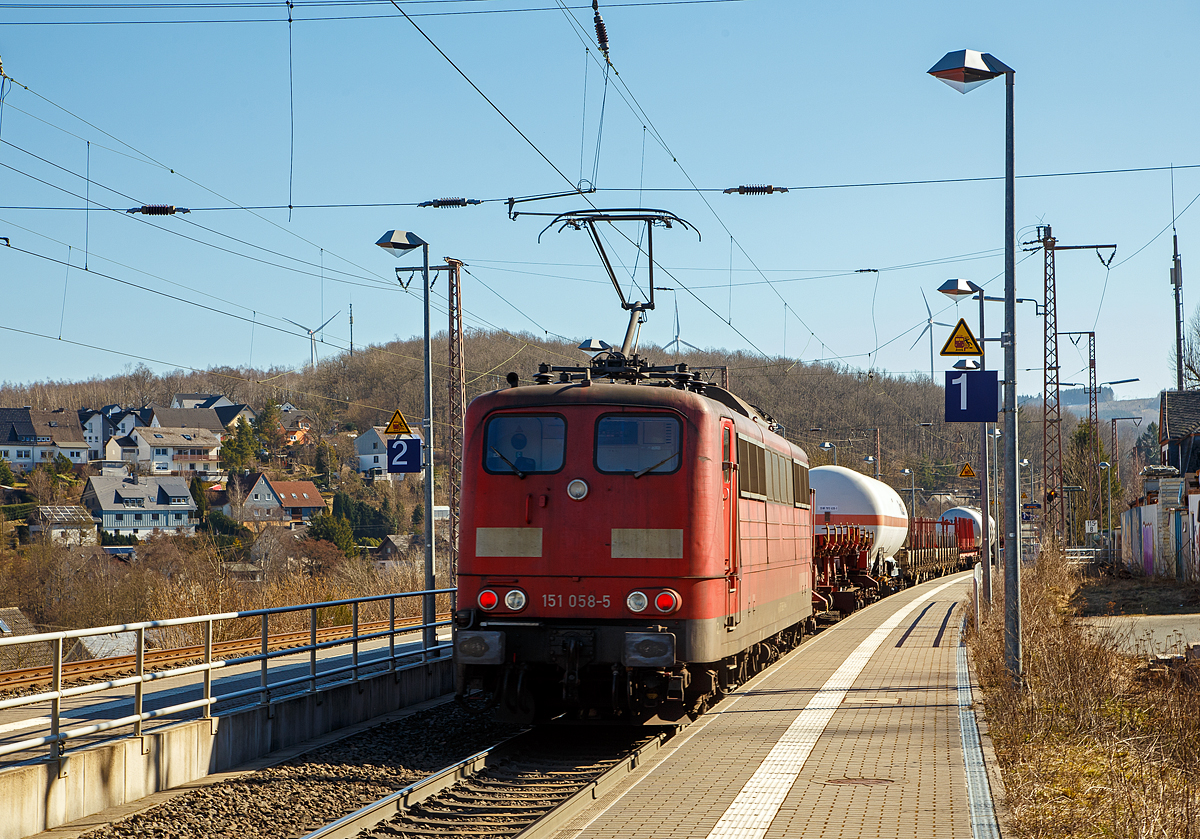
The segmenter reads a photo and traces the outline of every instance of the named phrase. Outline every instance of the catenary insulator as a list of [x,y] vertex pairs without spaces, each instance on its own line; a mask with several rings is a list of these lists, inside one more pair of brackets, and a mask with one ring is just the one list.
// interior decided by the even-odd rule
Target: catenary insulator
[[443,198],[419,203],[418,207],[432,207],[436,208],[455,207],[461,207],[480,204],[482,200],[476,199],[452,198]]
[[169,215],[189,213],[191,211],[187,208],[177,207],[173,205],[141,205],[143,206],[128,209],[126,213],[138,213],[148,215]]
[[776,187],[772,185],[742,185],[735,188],[728,188],[722,191],[726,194],[757,195],[778,193],[784,193],[789,191],[787,187]]
[[608,61],[609,56],[609,46],[607,33],[605,24],[598,10],[598,0],[593,0],[594,22],[597,40],[600,49]]

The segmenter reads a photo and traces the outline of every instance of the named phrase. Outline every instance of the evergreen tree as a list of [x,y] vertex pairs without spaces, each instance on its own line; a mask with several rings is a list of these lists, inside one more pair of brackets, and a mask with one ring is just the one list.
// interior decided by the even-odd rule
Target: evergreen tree
[[277,403],[271,401],[256,418],[254,428],[255,433],[262,448],[273,456],[282,452],[286,445],[287,439],[282,423],[282,414]]
[[1161,456],[1158,427],[1156,422],[1151,422],[1144,433],[1137,439],[1136,448],[1145,465],[1159,465]]
[[331,460],[329,448],[325,441],[320,441],[317,445],[315,455],[314,467],[318,475],[324,476],[326,482],[328,482],[330,470]]
[[199,475],[192,477],[189,488],[192,497],[196,505],[196,514],[197,518],[200,522],[204,522],[209,512],[209,504],[204,484]]
[[222,460],[227,471],[231,473],[241,472],[246,468],[253,458],[257,447],[254,438],[254,433],[243,416],[238,421],[235,430],[226,436],[220,452]]
[[331,542],[337,546],[347,558],[354,558],[358,553],[355,543],[354,533],[348,521],[344,518],[338,517],[328,512],[324,512],[314,517],[310,522],[308,534],[309,538]]
[[6,460],[0,459],[0,484],[8,486],[12,486],[15,482],[15,478]]

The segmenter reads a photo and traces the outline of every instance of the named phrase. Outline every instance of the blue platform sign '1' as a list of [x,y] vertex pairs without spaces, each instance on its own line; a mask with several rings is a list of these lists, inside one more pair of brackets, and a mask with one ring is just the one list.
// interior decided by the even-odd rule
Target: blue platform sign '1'
[[406,438],[402,437],[387,440],[388,473],[413,473],[421,471],[421,442],[419,438],[413,437]]
[[946,371],[945,402],[945,422],[997,422],[999,409],[998,371],[981,370],[971,371]]

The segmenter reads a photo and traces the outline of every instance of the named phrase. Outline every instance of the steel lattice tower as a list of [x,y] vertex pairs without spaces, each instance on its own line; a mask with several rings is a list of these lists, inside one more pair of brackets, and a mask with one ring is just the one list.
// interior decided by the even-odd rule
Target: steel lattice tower
[[448,340],[449,351],[448,388],[448,403],[447,460],[449,467],[449,506],[450,510],[448,534],[450,562],[448,570],[451,576],[456,576],[459,551],[459,513],[466,400],[463,354],[463,341],[461,291],[461,261],[446,257],[445,261],[449,267],[448,298],[449,321]]
[[1043,395],[1044,415],[1043,450],[1043,477],[1045,493],[1044,534],[1057,541],[1057,532],[1065,523],[1063,491],[1060,389],[1055,274],[1055,241],[1049,224],[1037,228],[1044,254],[1044,387]]

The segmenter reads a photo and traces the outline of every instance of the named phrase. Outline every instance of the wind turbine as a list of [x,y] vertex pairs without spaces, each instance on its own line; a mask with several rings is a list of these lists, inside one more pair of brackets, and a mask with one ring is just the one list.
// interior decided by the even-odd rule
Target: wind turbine
[[304,330],[308,333],[311,343],[311,365],[314,370],[317,362],[317,341],[315,336],[319,332],[335,318],[340,314],[340,309],[337,313],[320,326],[315,329],[309,329],[298,323],[289,319],[283,318],[288,322]]
[[[698,347],[680,339],[680,323],[678,310],[677,293],[675,296],[675,318],[674,339],[663,347],[664,351],[673,346],[676,346],[676,354],[678,354],[678,349],[681,345],[688,347],[697,352],[703,352]],[[661,290],[670,290],[674,293],[674,289],[664,289]]]
[[929,306],[929,300],[925,298],[925,288],[920,289],[920,299],[925,300],[925,311],[929,313],[929,319],[925,321],[925,327],[917,337],[917,340],[912,342],[912,347],[908,347],[909,350],[916,346],[925,335],[925,332],[929,332],[929,379],[931,383],[934,378],[934,326],[948,326],[949,329],[954,329],[953,324],[943,323],[939,323],[934,318],[934,313]]

